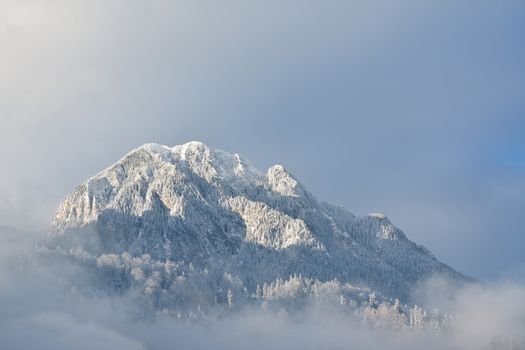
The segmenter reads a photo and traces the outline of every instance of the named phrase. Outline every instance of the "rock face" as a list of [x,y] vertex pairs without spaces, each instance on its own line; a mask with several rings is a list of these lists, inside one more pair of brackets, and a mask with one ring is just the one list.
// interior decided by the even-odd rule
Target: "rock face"
[[381,213],[358,218],[341,207],[318,201],[296,178],[279,165],[272,166],[265,175],[239,155],[211,149],[199,142],[192,142],[171,148],[155,144],[147,144],[129,153],[116,163],[81,185],[61,203],[54,219],[51,239],[74,251],[81,248],[84,254],[95,257],[124,254],[131,257],[148,255],[153,261],[191,263],[192,268],[218,271],[239,281],[247,290],[254,290],[257,285],[293,275],[300,275],[322,281],[337,280],[355,285],[373,288],[384,295],[404,299],[408,298],[410,287],[418,281],[436,273],[459,281],[466,278],[439,261],[426,249],[412,242]]

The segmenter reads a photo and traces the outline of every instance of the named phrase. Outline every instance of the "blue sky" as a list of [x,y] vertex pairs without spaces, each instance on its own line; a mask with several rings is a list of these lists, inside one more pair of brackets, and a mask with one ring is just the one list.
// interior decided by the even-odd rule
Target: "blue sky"
[[333,1],[141,1],[23,1],[5,0],[0,3],[0,163],[0,222],[20,227],[43,227],[48,224],[58,202],[75,186],[140,144],[154,142],[172,145],[198,139],[211,146],[242,154],[262,169],[281,162],[321,199],[341,204],[356,214],[382,211],[412,239],[429,247],[440,259],[477,278],[492,279],[524,274],[525,152],[525,2],[521,0],[491,1]]

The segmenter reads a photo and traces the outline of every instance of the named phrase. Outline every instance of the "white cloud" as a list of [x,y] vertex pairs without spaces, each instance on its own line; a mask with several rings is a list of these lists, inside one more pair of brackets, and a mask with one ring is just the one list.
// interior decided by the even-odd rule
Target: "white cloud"
[[82,280],[82,271],[62,262],[58,263],[45,259],[36,263],[33,257],[34,237],[2,229],[1,237],[3,244],[0,253],[0,348],[11,349],[109,349],[163,349],[170,347],[189,349],[270,349],[385,349],[453,349],[470,350],[486,348],[491,344],[497,349],[507,348],[512,341],[516,347],[525,344],[522,331],[525,326],[525,286],[517,284],[471,285],[461,289],[454,288],[440,280],[432,280],[420,290],[419,298],[429,310],[437,306],[451,315],[452,326],[436,337],[432,332],[374,330],[357,321],[354,316],[324,304],[314,304],[297,314],[247,308],[227,317],[215,320],[180,321],[168,316],[159,316],[157,320],[144,319],[129,310],[137,310],[131,299],[124,296],[109,298],[97,293],[91,293],[86,285],[82,291],[70,284],[73,276],[77,282]]

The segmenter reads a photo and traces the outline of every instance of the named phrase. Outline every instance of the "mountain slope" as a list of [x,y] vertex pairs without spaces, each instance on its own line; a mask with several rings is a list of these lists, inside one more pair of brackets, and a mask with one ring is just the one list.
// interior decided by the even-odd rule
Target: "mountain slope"
[[363,217],[356,217],[341,207],[318,201],[296,178],[279,165],[272,166],[265,175],[239,155],[211,149],[199,142],[191,142],[172,148],[155,144],[147,144],[129,153],[116,163],[81,185],[60,204],[53,222],[52,241],[71,252],[82,251],[83,256],[101,257],[116,256],[142,257],[146,255],[153,261],[166,264],[172,262],[206,272],[207,283],[213,285],[213,278],[226,275],[249,292],[266,283],[296,275],[323,281],[337,280],[357,286],[370,287],[387,296],[408,300],[411,285],[434,274],[440,274],[454,280],[465,280],[463,276],[439,261],[425,248],[412,242],[382,214],[373,214]]

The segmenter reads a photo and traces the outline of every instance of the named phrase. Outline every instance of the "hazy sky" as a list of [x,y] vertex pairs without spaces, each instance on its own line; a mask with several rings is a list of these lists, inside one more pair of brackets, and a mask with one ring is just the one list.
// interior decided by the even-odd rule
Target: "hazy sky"
[[525,164],[525,0],[338,1],[280,0],[251,1],[71,0],[0,0],[0,223],[21,227],[46,227],[59,201],[73,188],[132,149],[148,141],[171,145],[197,140],[228,151],[241,153],[262,170],[277,162],[283,164],[323,200],[341,204],[358,215],[381,210],[412,239],[429,247],[438,258],[475,277],[491,279],[524,271]]

